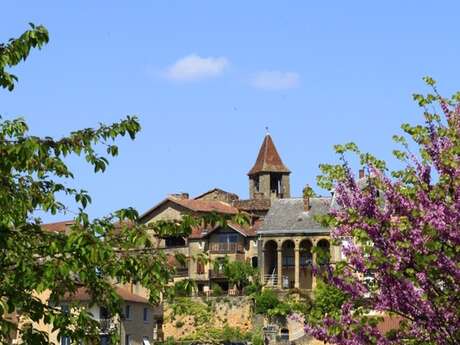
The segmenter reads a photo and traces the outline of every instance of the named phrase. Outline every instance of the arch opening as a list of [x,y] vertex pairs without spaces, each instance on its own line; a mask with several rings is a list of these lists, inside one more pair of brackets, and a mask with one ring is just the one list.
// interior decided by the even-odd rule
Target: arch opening
[[317,246],[319,249],[317,257],[317,261],[318,265],[325,265],[329,264],[331,256],[330,249],[330,245],[329,241],[325,239],[321,239],[318,243]]
[[278,252],[278,246],[276,242],[272,240],[270,240],[265,243],[264,248],[264,260],[263,264],[264,268],[264,282],[268,286],[275,287],[277,284],[278,272],[277,268]]
[[282,288],[286,289],[289,288],[294,288],[295,280],[295,243],[291,240],[287,240],[283,242],[281,254],[282,254]]
[[313,246],[311,241],[307,239],[300,241],[300,268],[299,273],[300,275],[299,280],[299,284],[301,289],[312,289],[313,276],[312,267],[313,269],[312,263],[313,265],[312,258],[312,250]]

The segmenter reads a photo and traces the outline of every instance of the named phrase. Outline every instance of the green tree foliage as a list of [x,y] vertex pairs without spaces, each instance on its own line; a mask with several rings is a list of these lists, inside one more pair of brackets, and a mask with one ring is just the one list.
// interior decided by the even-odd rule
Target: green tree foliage
[[228,325],[224,325],[224,327],[218,327],[201,328],[193,334],[182,339],[181,340],[197,341],[201,344],[230,344],[231,342],[235,342],[248,341],[253,339],[254,337],[253,333],[249,332],[243,332],[240,328],[236,327],[232,327]]
[[294,313],[306,315],[311,307],[311,303],[309,299],[304,297],[290,295],[284,296],[281,300],[275,290],[265,289],[262,292],[255,294],[254,299],[255,308],[254,309],[256,314],[261,314],[273,318],[279,317],[284,318]]
[[250,262],[236,260],[234,261],[230,261],[227,259],[223,265],[223,270],[224,274],[227,278],[230,285],[235,285],[239,291],[249,284],[257,279],[257,270],[251,266]]
[[[109,162],[107,157],[114,157],[119,153],[114,141],[124,135],[134,139],[140,128],[137,118],[129,115],[122,121],[109,125],[100,124],[97,128],[88,128],[76,131],[58,139],[30,135],[26,122],[22,118],[0,121],[0,343],[9,343],[9,333],[16,327],[6,316],[14,312],[23,319],[32,321],[19,330],[24,344],[48,344],[47,335],[34,328],[35,322],[41,321],[52,325],[60,336],[69,336],[73,340],[94,339],[99,332],[98,325],[85,310],[67,313],[58,308],[63,296],[71,294],[81,287],[86,288],[92,298],[91,302],[106,306],[113,315],[120,311],[120,300],[110,282],[138,282],[149,290],[151,302],[156,302],[172,276],[164,255],[151,241],[151,235],[170,232],[187,236],[194,221],[186,216],[183,222],[148,226],[137,225],[138,212],[130,208],[118,210],[103,218],[91,220],[85,210],[92,199],[89,194],[72,186],[72,181],[77,178],[66,163],[66,158],[72,155],[83,157],[96,173],[105,171]],[[5,70],[26,59],[33,47],[42,47],[48,40],[48,33],[44,27],[31,25],[31,29],[17,38],[0,45],[0,85],[5,89],[12,91],[18,78]],[[75,214],[74,222],[67,233],[46,232],[42,227],[41,220],[35,217],[37,211],[59,215]],[[67,205],[61,200],[74,198],[76,206]],[[45,292],[51,293],[48,301],[36,297]],[[71,310],[81,310],[76,302],[71,304]]]
[[211,310],[211,306],[200,302],[191,298],[187,297],[176,297],[170,304],[171,312],[170,316],[172,321],[179,317],[183,317],[185,316],[193,318],[195,326],[198,327],[208,323],[211,319],[212,315]]
[[0,43],[0,87],[5,88],[11,91],[14,89],[15,82],[19,79],[5,70],[7,69],[15,66],[27,58],[32,48],[40,48],[49,41],[48,32],[44,26],[37,26],[30,24],[31,29],[25,32],[18,38],[9,40],[7,44]]
[[271,310],[279,306],[280,302],[281,303],[276,292],[272,290],[268,289],[264,289],[260,294],[255,297],[255,310],[256,314],[259,314],[268,315],[269,310]]
[[346,296],[341,290],[334,286],[329,285],[321,280],[318,280],[316,289],[315,290],[315,297],[310,308],[307,313],[304,313],[307,317],[310,323],[318,323],[323,322],[325,317],[330,317],[337,318],[340,314],[342,305],[346,300]]
[[257,269],[253,268],[249,262],[236,260],[231,262],[228,257],[224,257],[223,260],[217,261],[214,262],[214,269],[222,272],[228,280],[230,285],[234,285],[240,290],[247,286],[253,282],[258,281],[258,273]]

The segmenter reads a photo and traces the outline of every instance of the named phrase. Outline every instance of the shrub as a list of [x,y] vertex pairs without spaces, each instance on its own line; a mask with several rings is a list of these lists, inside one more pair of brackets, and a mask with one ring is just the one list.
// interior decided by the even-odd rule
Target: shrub
[[254,282],[244,288],[244,294],[247,295],[255,295],[261,292],[262,288],[262,287],[259,282]]
[[220,285],[216,284],[213,284],[211,288],[212,292],[212,296],[219,296],[223,295],[223,290]]
[[256,330],[258,331],[254,331],[253,335],[252,333],[251,341],[252,345],[264,345],[264,341],[263,332],[260,330]]
[[255,312],[258,314],[268,315],[269,311],[269,310],[274,309],[281,303],[275,291],[267,289],[265,289],[259,294],[255,296]]

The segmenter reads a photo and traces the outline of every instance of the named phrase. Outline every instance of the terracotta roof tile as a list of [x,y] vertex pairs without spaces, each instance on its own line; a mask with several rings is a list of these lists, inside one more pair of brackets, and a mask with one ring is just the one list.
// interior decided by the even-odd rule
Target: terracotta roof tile
[[63,233],[75,222],[72,220],[66,220],[68,221],[63,221],[51,223],[44,224],[42,225],[42,229],[46,231],[53,232]]
[[203,234],[203,227],[193,227],[192,230],[191,234],[189,235],[189,239],[198,239],[202,238]]
[[253,175],[262,172],[273,172],[290,173],[290,171],[283,163],[278,153],[271,137],[268,133],[265,137],[261,147],[256,161],[253,167],[248,173],[248,175]]
[[221,201],[215,200],[203,200],[185,199],[170,197],[168,199],[184,207],[196,212],[213,212],[227,214],[234,214],[238,213],[238,209],[231,205],[227,203]]
[[209,213],[213,212],[223,214],[234,214],[238,213],[238,209],[231,205],[225,202],[216,200],[198,200],[182,198],[178,198],[173,196],[169,196],[162,201],[151,208],[140,216],[140,220],[144,222],[150,219],[150,216],[154,211],[168,202],[171,202],[181,206],[191,211],[199,213]]
[[248,199],[246,200],[235,200],[232,204],[233,206],[242,211],[268,211],[271,205],[271,200],[269,199]]
[[263,219],[258,219],[256,220],[255,220],[253,225],[252,226],[253,232],[254,230],[254,236],[258,230],[259,230],[263,223]]
[[[246,237],[247,236],[255,236],[256,234],[256,229],[252,226],[242,226],[238,224],[232,222],[228,222],[227,225],[228,227],[233,229],[241,234]],[[206,229],[202,227],[197,227],[192,229],[192,233],[189,235],[189,239],[198,239],[203,238],[209,235],[216,230],[220,228],[220,226],[216,226],[213,228],[207,227],[207,231],[203,231]]]
[[[135,294],[124,288],[119,287],[115,287],[115,291],[119,296],[121,298],[125,301],[132,302],[145,303],[149,303],[148,299],[141,296]],[[64,300],[71,301],[90,301],[91,297],[86,288],[82,287],[72,294],[67,294],[64,298]]]

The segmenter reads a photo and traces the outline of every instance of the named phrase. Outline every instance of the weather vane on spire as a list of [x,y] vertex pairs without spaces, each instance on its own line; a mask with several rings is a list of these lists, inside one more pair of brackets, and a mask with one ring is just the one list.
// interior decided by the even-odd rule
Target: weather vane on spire
[[270,127],[266,126],[265,125],[266,135],[269,135],[269,128]]

